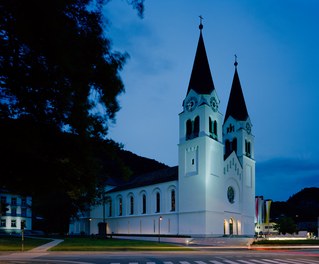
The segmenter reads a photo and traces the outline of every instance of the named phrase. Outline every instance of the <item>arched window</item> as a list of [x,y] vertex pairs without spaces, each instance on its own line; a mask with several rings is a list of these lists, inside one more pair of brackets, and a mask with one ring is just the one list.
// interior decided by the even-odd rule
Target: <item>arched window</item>
[[142,214],[146,214],[146,196],[144,193],[142,196]]
[[175,211],[176,209],[176,203],[175,190],[172,190],[171,193],[171,211]]
[[211,135],[213,132],[213,123],[211,117],[209,117],[209,134]]
[[245,140],[245,148],[246,156],[251,157],[251,143],[249,141]]
[[111,217],[112,215],[112,199],[109,199],[109,203],[108,201],[109,205],[109,212],[108,216]]
[[189,120],[187,120],[186,125],[186,139],[190,139],[192,134],[192,122],[189,118]]
[[213,123],[213,131],[214,139],[217,139],[217,123],[216,119]]
[[118,215],[121,216],[122,216],[123,210],[123,208],[122,197],[119,197],[118,200],[118,210],[119,208]]
[[194,121],[194,137],[198,137],[199,136],[200,124],[200,120],[199,116],[197,116]]
[[160,212],[160,194],[158,191],[156,194],[156,213]]
[[134,198],[131,194],[130,199],[130,213],[131,215],[134,214]]
[[235,151],[236,154],[237,152],[237,138],[234,138],[232,142],[232,147],[231,152],[234,151]]
[[225,143],[225,156],[227,157],[230,153],[231,152],[230,141],[227,139]]

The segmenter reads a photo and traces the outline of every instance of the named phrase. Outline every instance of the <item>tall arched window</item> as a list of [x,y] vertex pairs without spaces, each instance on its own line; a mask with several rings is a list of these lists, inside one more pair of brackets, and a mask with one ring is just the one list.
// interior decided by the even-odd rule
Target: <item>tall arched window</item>
[[251,143],[249,141],[245,140],[245,148],[246,156],[251,157]]
[[231,152],[230,141],[227,139],[225,143],[225,156],[227,157],[230,153]]
[[216,119],[213,123],[213,131],[214,139],[217,139],[217,123]]
[[230,151],[235,151],[236,154],[237,152],[237,138],[234,138],[232,142],[232,150]]
[[119,197],[118,200],[118,207],[119,205],[118,210],[119,208],[118,215],[121,216],[122,216],[123,210],[123,208],[122,197]]
[[209,134],[211,135],[213,132],[213,123],[211,117],[209,117]]
[[134,214],[134,198],[132,194],[130,197],[130,213],[131,215]]
[[192,134],[192,122],[189,118],[189,120],[187,120],[186,125],[186,139],[190,139]]
[[171,211],[175,211],[176,209],[176,203],[175,190],[172,190],[171,193]]
[[160,194],[158,191],[156,194],[156,213],[160,212]]
[[112,215],[112,199],[109,199],[109,212],[108,216],[111,217]]
[[199,116],[197,116],[194,121],[194,137],[198,137],[200,128],[200,120]]
[[146,196],[144,193],[142,196],[142,214],[146,214]]

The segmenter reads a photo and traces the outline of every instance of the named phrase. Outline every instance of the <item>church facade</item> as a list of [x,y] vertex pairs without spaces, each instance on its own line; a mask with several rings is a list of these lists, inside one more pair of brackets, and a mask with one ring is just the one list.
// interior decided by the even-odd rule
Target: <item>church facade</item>
[[220,102],[213,81],[207,56],[202,33],[203,27],[200,23],[200,34],[189,84],[183,104],[183,108],[179,116],[179,123],[178,166],[139,176],[131,182],[121,186],[106,186],[104,204],[92,208],[89,212],[70,224],[70,233],[77,233],[98,234],[98,223],[106,223],[107,233],[122,234],[155,235],[159,234],[174,235],[187,235],[195,237],[216,237],[226,235],[254,235],[255,199],[255,178],[254,137],[252,133],[252,124],[247,109],[241,86],[237,69],[238,63],[235,59],[235,70],[225,117],[219,110]]

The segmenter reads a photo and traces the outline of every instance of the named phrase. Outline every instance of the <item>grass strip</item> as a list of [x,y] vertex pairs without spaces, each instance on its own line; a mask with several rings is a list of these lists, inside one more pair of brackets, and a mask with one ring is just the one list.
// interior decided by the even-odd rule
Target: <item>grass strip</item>
[[[22,242],[21,237],[0,237],[0,251],[22,251]],[[24,251],[26,251],[42,245],[51,241],[53,240],[51,240],[25,237],[24,240],[24,247],[23,245]]]
[[191,250],[188,248],[171,244],[154,242],[146,241],[135,240],[117,239],[87,238],[66,238],[63,242],[54,247],[49,250],[54,251],[172,251]]

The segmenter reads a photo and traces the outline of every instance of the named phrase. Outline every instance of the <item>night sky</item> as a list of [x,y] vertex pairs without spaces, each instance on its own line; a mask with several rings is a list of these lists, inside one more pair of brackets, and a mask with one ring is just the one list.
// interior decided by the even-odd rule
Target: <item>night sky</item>
[[255,136],[256,182],[256,194],[275,201],[284,201],[305,187],[319,187],[318,101],[319,97],[319,0],[200,0],[146,0],[144,19],[139,18],[136,11],[124,1],[113,1],[105,6],[106,17],[110,19],[106,24],[107,33],[112,37],[113,50],[128,53],[130,57],[121,73],[126,92],[119,97],[121,108],[116,117],[116,124],[110,124],[109,138],[124,144],[124,148],[139,155],[157,160],[171,166],[177,165],[178,155],[178,115],[182,110],[182,102],[186,95],[199,35],[199,14],[203,17],[203,35],[215,87],[220,100],[220,111],[224,116],[230,91],[234,70],[234,54],[238,59],[238,71],[249,115],[253,124],[252,132]]

